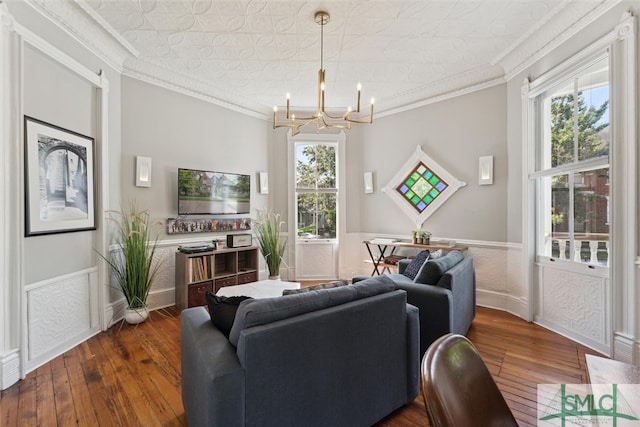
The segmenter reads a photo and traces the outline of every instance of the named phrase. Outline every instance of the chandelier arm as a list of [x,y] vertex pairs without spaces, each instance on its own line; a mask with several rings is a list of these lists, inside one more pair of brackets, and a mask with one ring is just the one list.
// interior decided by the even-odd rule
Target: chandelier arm
[[373,120],[373,116],[369,116],[369,118],[364,120],[354,119],[350,118],[345,115],[344,120],[350,123],[363,124],[371,124]]
[[350,125],[348,122],[345,124],[337,124],[331,123],[326,120],[324,116],[322,118],[323,125],[322,128],[326,128],[345,129],[350,129]]

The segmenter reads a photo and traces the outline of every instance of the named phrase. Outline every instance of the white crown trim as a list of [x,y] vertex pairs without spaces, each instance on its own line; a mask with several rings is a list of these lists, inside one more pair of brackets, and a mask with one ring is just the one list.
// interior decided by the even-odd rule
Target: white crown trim
[[[564,43],[591,24],[615,6],[619,4],[622,0],[606,0],[595,8],[589,11],[587,2],[571,2],[563,13],[559,14],[547,23],[545,31],[538,31],[535,36],[530,37],[514,49],[504,58],[500,62],[505,70],[505,77],[507,81],[519,74]],[[582,17],[576,19],[577,15]]]
[[122,65],[126,57],[131,53],[124,48],[122,44],[115,42],[111,34],[105,34],[105,29],[96,25],[95,21],[88,16],[82,8],[75,3],[64,1],[24,0],[31,8],[51,22],[119,73],[123,71]]

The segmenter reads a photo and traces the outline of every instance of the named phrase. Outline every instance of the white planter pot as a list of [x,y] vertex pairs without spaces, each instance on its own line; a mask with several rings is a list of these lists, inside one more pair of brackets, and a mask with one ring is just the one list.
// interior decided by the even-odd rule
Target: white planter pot
[[149,312],[147,307],[139,308],[130,308],[126,307],[124,318],[128,324],[138,324],[144,322],[148,318]]

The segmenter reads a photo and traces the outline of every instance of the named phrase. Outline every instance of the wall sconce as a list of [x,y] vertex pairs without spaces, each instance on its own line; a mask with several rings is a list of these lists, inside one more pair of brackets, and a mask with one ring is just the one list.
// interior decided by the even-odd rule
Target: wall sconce
[[364,172],[364,193],[367,194],[373,193],[373,178],[371,170],[366,172]]
[[479,158],[479,185],[489,185],[493,184],[493,156],[483,156]]
[[150,157],[136,156],[136,187],[151,187],[152,160]]
[[268,179],[268,173],[266,172],[260,172],[259,175],[259,193],[262,194],[268,194],[269,192]]

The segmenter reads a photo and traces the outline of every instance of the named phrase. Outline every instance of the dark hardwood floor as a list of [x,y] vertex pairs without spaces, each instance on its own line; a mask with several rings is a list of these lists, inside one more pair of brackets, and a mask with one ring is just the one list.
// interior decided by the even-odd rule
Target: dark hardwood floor
[[[186,421],[181,399],[180,372],[180,348],[179,311],[172,307],[165,310],[153,312],[149,321],[137,326],[117,325],[81,344],[27,375],[24,379],[1,393],[0,425],[4,427],[17,426],[186,426]],[[577,383],[586,382],[585,354],[598,354],[591,350],[538,326],[501,311],[480,308],[467,336],[478,348],[521,426],[536,425],[536,384],[541,383]],[[418,397],[413,403],[402,408],[376,424],[377,427],[428,426],[422,397]]]

